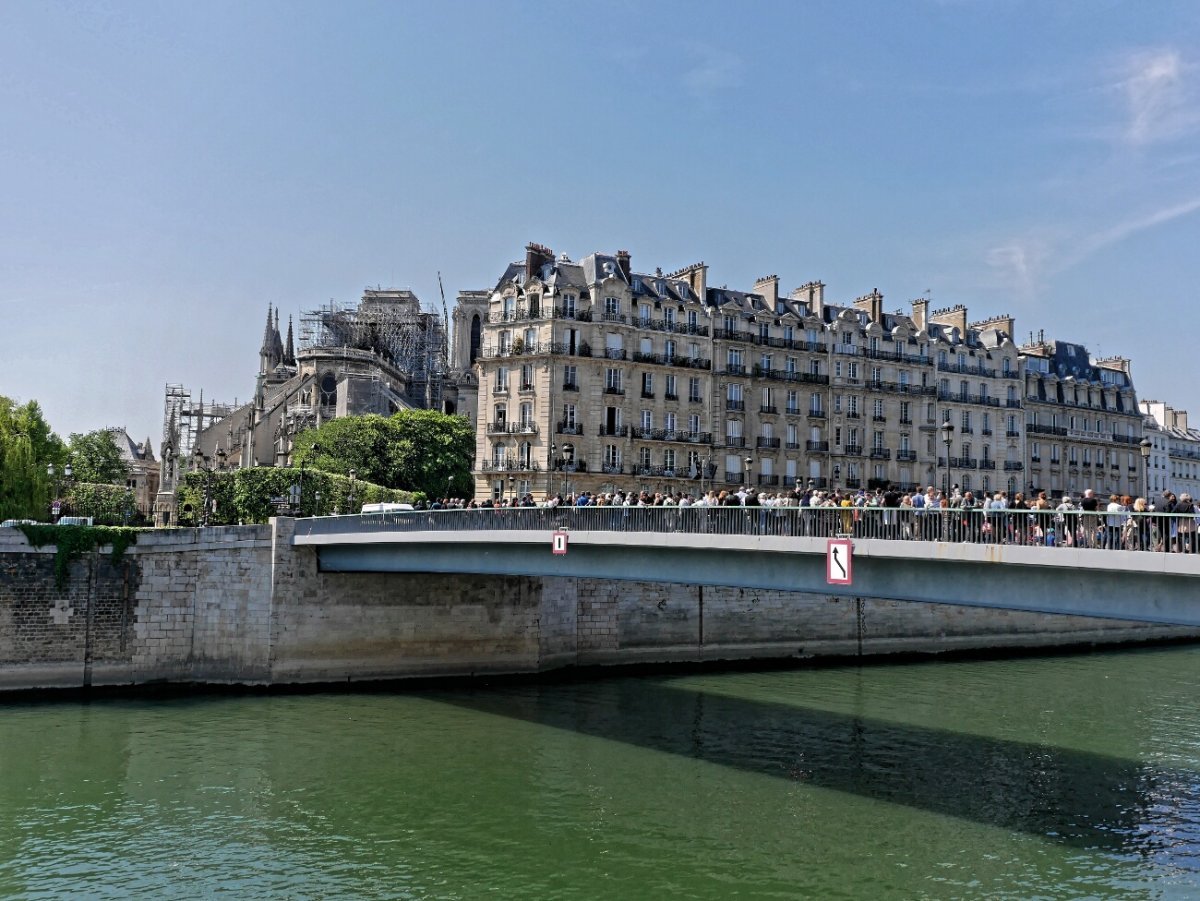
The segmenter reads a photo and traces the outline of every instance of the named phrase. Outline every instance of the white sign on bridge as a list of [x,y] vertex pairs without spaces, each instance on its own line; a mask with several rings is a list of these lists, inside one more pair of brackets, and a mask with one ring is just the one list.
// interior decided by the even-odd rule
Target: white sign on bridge
[[852,541],[848,539],[837,538],[828,540],[827,547],[827,583],[839,585],[852,585]]
[[554,531],[552,538],[552,553],[558,555],[563,555],[567,554],[568,534],[566,531]]

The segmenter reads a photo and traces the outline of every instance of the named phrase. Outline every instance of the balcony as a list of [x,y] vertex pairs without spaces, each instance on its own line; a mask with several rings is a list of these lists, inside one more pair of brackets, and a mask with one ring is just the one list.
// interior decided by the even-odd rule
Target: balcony
[[765,437],[759,436],[756,440],[756,447],[760,449],[778,449],[781,445],[781,439],[776,437]]
[[856,411],[848,411],[845,415],[847,419],[861,419],[861,414]]
[[629,318],[624,314],[616,312],[605,312],[601,314],[601,321],[613,323],[626,324]]
[[979,470],[996,470],[996,461],[989,459],[981,459],[979,463]]
[[[1029,424],[1026,428],[1027,434],[1041,434],[1059,436],[1066,436],[1068,430],[1064,427],[1036,424]],[[1020,433],[1010,430],[1006,433],[1010,437],[1018,437]]]
[[597,435],[601,437],[627,437],[629,433],[629,428],[627,425],[617,426],[612,426],[602,425],[598,428]]
[[624,468],[622,464],[618,463],[603,463],[600,468],[600,470],[603,474],[612,475],[618,475],[624,473]]
[[745,472],[737,472],[725,471],[724,475],[726,484],[742,484],[745,480]]
[[823,374],[764,368],[756,363],[752,369],[752,376],[799,384],[812,384],[825,385],[829,384],[829,376]]
[[627,360],[627,354],[625,350],[621,348],[605,348],[603,355],[604,358],[610,360]]
[[1023,406],[1021,400],[1017,399],[1007,399],[1004,405],[1008,408],[1015,409],[1019,409]]
[[562,386],[562,391],[572,391],[577,392],[580,390],[577,382],[564,382]]
[[609,395],[624,396],[625,392],[624,389],[618,386],[606,386],[604,389],[604,394]]
[[745,411],[745,404],[744,400],[737,400],[727,399],[725,409],[728,411]]
[[876,423],[886,423],[887,419],[886,415],[872,415],[872,421]]
[[1023,462],[1017,461],[1006,461],[1004,465],[1004,470],[1009,472],[1020,471],[1024,471],[1024,466]]
[[785,408],[785,414],[790,415],[801,415],[801,409],[797,406],[790,406]]
[[1005,430],[1006,437],[1013,438],[1019,438],[1021,434],[1019,430]]
[[861,456],[863,453],[863,447],[860,445],[845,445],[842,452],[846,455],[855,456]]
[[950,468],[955,469],[976,469],[978,465],[978,461],[973,458],[960,457],[958,458],[950,458],[949,463]]
[[858,489],[862,487],[862,483],[860,478],[847,478],[845,481],[846,488],[851,489]]
[[534,384],[530,382],[521,382],[518,389],[522,393],[529,393],[534,391]]
[[812,453],[827,453],[829,450],[829,442],[820,440],[808,440],[805,444],[806,451]]
[[897,462],[915,462],[917,459],[917,455],[915,451],[909,450],[899,450],[896,455]]
[[729,363],[728,362],[720,374],[728,375],[743,376],[747,374],[747,369],[744,364]]
[[535,472],[540,471],[540,465],[536,462],[530,460],[510,459],[503,460],[483,461],[479,466],[479,472]]
[[567,461],[554,461],[553,470],[568,473],[587,472],[587,464],[585,460]]
[[672,392],[664,392],[664,399],[668,401],[678,401],[679,397],[678,393]]
[[643,389],[640,396],[644,399],[653,399],[655,395],[652,390],[647,390]]
[[713,328],[713,338],[717,340],[729,340],[750,343],[754,342],[755,337],[751,332],[741,331],[735,329]]
[[797,442],[785,442],[784,447],[787,450],[798,450],[801,445]]
[[759,474],[756,480],[758,485],[772,487],[780,485],[780,476],[777,474]]
[[994,431],[990,428],[981,428],[980,432],[982,436],[992,436]]
[[746,440],[744,436],[735,436],[727,435],[725,438],[725,446],[730,447],[746,447]]
[[556,433],[567,435],[583,435],[584,433],[582,424],[578,421],[569,422],[565,421],[559,421],[556,425]]
[[937,371],[990,378],[995,378],[997,374],[996,370],[978,365],[947,363],[938,362],[937,367]]
[[827,418],[827,414],[824,410],[816,409],[810,409],[807,414],[809,419],[819,419],[824,420]]
[[778,414],[778,410],[777,406],[771,405],[760,405],[760,414],[770,414],[774,415]]
[[891,453],[890,449],[877,447],[871,449],[869,453],[870,460],[891,460]]
[[553,312],[553,317],[559,319],[583,322],[593,322],[593,317],[591,309],[579,309],[556,307]]

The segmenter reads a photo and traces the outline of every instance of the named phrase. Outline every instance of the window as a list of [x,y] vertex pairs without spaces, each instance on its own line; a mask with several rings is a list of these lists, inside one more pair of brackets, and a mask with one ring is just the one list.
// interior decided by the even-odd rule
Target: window
[[789,390],[786,394],[786,411],[789,413],[799,413],[800,411],[798,397],[798,392],[795,390]]
[[672,374],[665,376],[665,393],[668,398],[672,398],[677,397],[677,377]]
[[668,306],[664,311],[664,318],[665,322],[668,327],[673,327],[676,322],[676,308]]
[[836,413],[840,413],[842,410],[842,395],[836,394],[833,399],[833,411]]
[[653,397],[653,374],[645,371],[642,375],[642,382],[641,389],[643,397]]
[[576,314],[576,295],[572,294],[565,294],[562,298],[562,311],[564,318],[574,318]]
[[740,372],[744,371],[742,350],[735,348],[729,348],[727,351],[727,369],[731,372]]
[[847,400],[848,402],[848,411],[849,415],[856,416],[859,412],[859,397],[855,395],[850,395]]
[[619,447],[611,444],[604,447],[604,462],[606,466],[615,467],[620,466],[621,457]]
[[737,383],[732,383],[727,386],[727,400],[732,402],[739,403],[743,402],[743,388],[741,384]]
[[764,373],[769,372],[772,368],[772,356],[769,354],[763,354],[760,358],[760,368]]
[[531,390],[533,387],[533,364],[523,364],[521,368],[521,377],[520,386],[521,390]]
[[669,361],[674,359],[677,355],[677,341],[668,339],[665,343],[664,357]]
[[498,367],[496,371],[496,390],[501,391],[508,391],[508,379],[509,371],[507,367]]
[[653,428],[653,412],[650,410],[643,409],[640,414],[641,428],[645,430],[649,430]]
[[563,408],[563,422],[564,428],[575,428],[577,420],[577,409],[575,404],[565,404]]
[[814,393],[810,395],[810,412],[817,413],[822,413],[822,395],[818,393]]
[[337,381],[336,376],[332,373],[326,373],[322,378],[320,384],[320,406],[332,406],[337,404]]
[[677,415],[673,412],[669,412],[665,414],[664,421],[664,428],[669,432],[675,432],[677,429]]
[[873,449],[880,450],[884,448],[884,432],[881,430],[875,430],[873,433]]
[[604,311],[606,316],[618,316],[620,313],[620,302],[618,298],[610,297],[606,297],[604,300]]
[[647,447],[642,447],[639,451],[639,465],[644,468],[649,468],[652,464],[651,450]]
[[694,435],[700,433],[700,415],[695,413],[689,414],[688,421],[688,432]]
[[663,467],[666,472],[672,472],[675,470],[676,460],[676,453],[674,449],[667,448],[663,453]]
[[848,379],[856,381],[859,377],[859,366],[857,362],[852,362],[848,364]]
[[577,367],[574,365],[567,365],[563,367],[563,381],[564,387],[578,388],[577,373]]
[[971,428],[971,416],[970,411],[962,411],[960,417],[960,424],[962,432],[970,432]]
[[875,399],[873,402],[873,416],[876,418],[882,418],[884,415],[884,403],[882,399]]
[[873,384],[878,385],[882,382],[882,369],[878,366],[873,366],[871,376]]
[[533,405],[529,402],[525,402],[520,405],[519,412],[519,421],[521,426],[528,427],[533,424]]
[[606,369],[606,389],[613,391],[620,391],[622,382],[620,369],[612,368]]
[[702,401],[701,388],[701,381],[699,377],[689,377],[689,401]]
[[638,324],[642,327],[648,327],[651,322],[651,306],[647,303],[642,303],[639,308],[639,320]]

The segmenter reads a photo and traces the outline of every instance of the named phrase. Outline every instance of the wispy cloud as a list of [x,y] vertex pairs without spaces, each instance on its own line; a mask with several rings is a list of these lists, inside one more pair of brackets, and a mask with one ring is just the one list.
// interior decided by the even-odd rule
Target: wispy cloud
[[1131,53],[1120,66],[1120,79],[1116,85],[1125,105],[1126,119],[1121,136],[1129,144],[1143,146],[1175,139],[1194,132],[1200,125],[1200,105],[1194,83],[1196,66],[1187,63],[1176,48],[1160,48]]
[[721,90],[736,87],[742,84],[743,74],[743,64],[741,58],[728,51],[701,44],[694,44],[689,48],[693,62],[682,74],[681,81],[685,88],[698,97],[707,98]]
[[1189,200],[1126,216],[1106,228],[1096,229],[1083,226],[1073,229],[1059,229],[1055,234],[1045,228],[1017,237],[994,243],[985,253],[985,260],[998,281],[1008,288],[1027,298],[1036,296],[1047,279],[1070,269],[1102,250],[1126,240],[1135,235],[1200,211],[1200,196]]

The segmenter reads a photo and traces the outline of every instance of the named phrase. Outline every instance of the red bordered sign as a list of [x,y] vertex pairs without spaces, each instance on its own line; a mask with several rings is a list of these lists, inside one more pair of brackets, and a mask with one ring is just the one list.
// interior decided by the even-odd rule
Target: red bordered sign
[[827,580],[828,584],[845,585],[852,585],[852,541],[848,539],[829,539],[827,543]]
[[552,536],[552,553],[556,555],[565,555],[567,552],[568,538],[568,533],[564,531],[555,531]]

